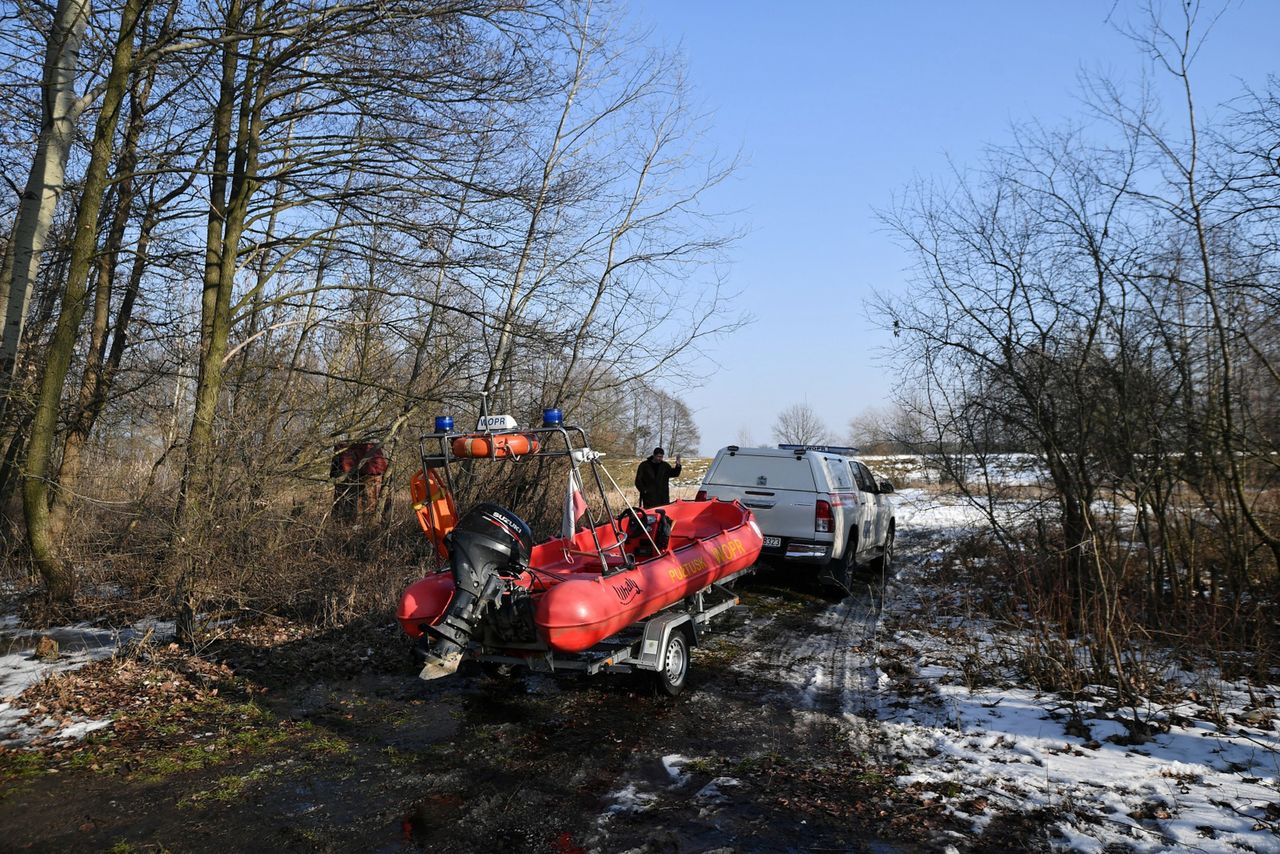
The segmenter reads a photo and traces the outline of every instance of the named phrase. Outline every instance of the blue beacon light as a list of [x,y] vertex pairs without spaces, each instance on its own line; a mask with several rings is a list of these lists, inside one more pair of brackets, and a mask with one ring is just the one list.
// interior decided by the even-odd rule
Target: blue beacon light
[[452,416],[436,416],[434,421],[436,433],[446,433],[452,431],[454,424]]
[[557,408],[551,408],[543,410],[543,427],[554,427],[561,426],[563,421],[562,411]]

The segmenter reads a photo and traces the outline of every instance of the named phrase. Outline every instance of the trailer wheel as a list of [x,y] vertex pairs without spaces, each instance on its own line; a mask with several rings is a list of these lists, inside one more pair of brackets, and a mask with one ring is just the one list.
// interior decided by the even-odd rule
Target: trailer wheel
[[661,666],[655,673],[657,691],[668,696],[677,696],[684,689],[689,663],[688,643],[684,632],[674,629],[670,634],[661,658]]

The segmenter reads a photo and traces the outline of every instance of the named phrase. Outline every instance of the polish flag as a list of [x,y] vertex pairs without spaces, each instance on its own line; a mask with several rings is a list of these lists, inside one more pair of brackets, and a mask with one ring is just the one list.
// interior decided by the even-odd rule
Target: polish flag
[[582,483],[577,472],[571,469],[569,476],[563,511],[562,530],[562,536],[566,538],[574,536],[576,528],[576,522],[583,514],[587,508],[587,504],[582,495]]

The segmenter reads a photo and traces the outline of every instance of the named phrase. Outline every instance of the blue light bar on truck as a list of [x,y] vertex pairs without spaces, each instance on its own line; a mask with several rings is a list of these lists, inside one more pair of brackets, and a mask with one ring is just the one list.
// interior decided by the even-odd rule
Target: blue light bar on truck
[[822,453],[828,453],[848,456],[855,455],[859,452],[859,448],[844,446],[818,445],[790,444],[780,444],[776,447],[783,450],[789,450],[802,453],[808,451],[812,451]]

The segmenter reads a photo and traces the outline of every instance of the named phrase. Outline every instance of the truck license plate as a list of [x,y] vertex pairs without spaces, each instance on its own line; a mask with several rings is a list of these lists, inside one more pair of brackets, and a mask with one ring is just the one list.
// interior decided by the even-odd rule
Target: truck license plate
[[768,548],[779,548],[781,545],[781,538],[777,536],[763,536],[763,547]]

